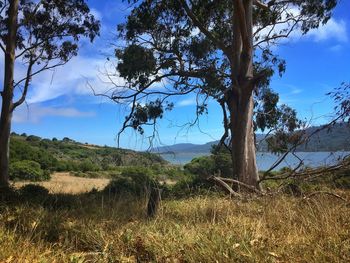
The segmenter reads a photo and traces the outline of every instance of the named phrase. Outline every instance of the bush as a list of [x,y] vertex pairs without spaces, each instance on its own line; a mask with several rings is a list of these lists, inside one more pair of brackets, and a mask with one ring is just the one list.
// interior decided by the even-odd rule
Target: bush
[[136,186],[135,182],[130,178],[128,177],[120,177],[115,179],[114,179],[105,187],[104,192],[114,194],[119,194],[117,195],[128,193],[137,193]]
[[50,179],[50,175],[49,171],[46,171],[42,170],[40,164],[34,161],[25,160],[23,161],[19,161],[15,162],[10,165],[10,179],[12,180],[16,180],[37,181],[41,181],[48,180]]
[[38,142],[42,139],[40,137],[33,135],[31,135],[27,137],[26,140],[26,141],[33,142]]
[[84,160],[84,161],[80,163],[79,168],[79,170],[83,172],[92,171],[96,171],[100,170],[100,167],[92,162],[93,161],[88,160]]
[[215,162],[212,156],[204,156],[202,157],[194,158],[192,161],[184,166],[185,171],[187,171],[192,174],[196,175],[202,179],[205,179],[216,172]]
[[121,176],[114,179],[106,186],[105,191],[109,193],[118,194],[129,193],[134,195],[141,196],[149,190],[150,186],[158,183],[154,179],[154,174],[150,169],[142,167],[128,167],[123,169]]

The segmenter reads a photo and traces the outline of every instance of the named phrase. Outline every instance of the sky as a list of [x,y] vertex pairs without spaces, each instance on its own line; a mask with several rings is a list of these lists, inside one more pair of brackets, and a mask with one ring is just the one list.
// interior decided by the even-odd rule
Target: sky
[[[106,62],[107,57],[113,57],[113,50],[118,40],[116,36],[116,25],[124,21],[129,9],[124,2],[116,0],[90,0],[88,3],[92,12],[101,22],[101,35],[92,44],[85,40],[80,43],[80,51],[77,57],[73,58],[68,64],[53,71],[43,73],[34,77],[25,103],[14,112],[12,128],[13,132],[37,135],[44,138],[59,138],[68,137],[77,141],[101,145],[117,146],[116,137],[126,113],[125,106],[118,105],[101,97],[95,97],[87,82],[98,92],[102,92],[110,87],[104,80],[103,71],[112,69]],[[334,107],[332,100],[325,95],[342,83],[350,81],[350,1],[342,0],[337,6],[331,19],[326,25],[303,36],[296,34],[275,48],[275,52],[287,62],[286,72],[281,78],[277,75],[272,79],[271,87],[280,94],[280,103],[284,103],[296,109],[299,117],[315,125],[326,123],[332,115]],[[183,128],[183,124],[194,119],[195,107],[195,98],[192,94],[185,97],[179,97],[174,100],[175,107],[173,111],[166,114],[158,126],[158,135],[154,145],[170,145],[176,143],[191,143],[200,144],[219,139],[223,132],[221,111],[214,102],[210,102],[208,114],[200,118],[199,127]],[[149,145],[148,139],[132,130],[128,130],[121,136],[120,147],[139,150],[146,149]],[[16,71],[18,76],[24,71],[21,65],[16,64]]]

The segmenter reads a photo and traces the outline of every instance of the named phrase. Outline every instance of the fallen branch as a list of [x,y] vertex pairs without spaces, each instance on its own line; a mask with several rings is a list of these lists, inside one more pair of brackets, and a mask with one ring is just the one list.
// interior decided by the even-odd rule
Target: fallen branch
[[243,187],[251,191],[257,193],[255,194],[264,195],[264,193],[259,190],[258,189],[254,187],[241,182],[240,181],[228,178],[217,177],[213,177],[216,178],[224,182],[233,183],[238,184],[238,185]]
[[236,192],[225,182],[220,178],[219,177],[211,176],[207,179],[210,180],[211,180],[215,182],[221,186],[224,190],[229,193],[231,197],[232,196],[240,198],[242,197],[242,195]]

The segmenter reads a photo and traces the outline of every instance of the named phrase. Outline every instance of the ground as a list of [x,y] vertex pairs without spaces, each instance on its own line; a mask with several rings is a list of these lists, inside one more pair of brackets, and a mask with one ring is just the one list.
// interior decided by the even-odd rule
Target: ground
[[[161,262],[320,262],[350,262],[350,212],[349,203],[329,195],[316,195],[309,199],[284,195],[257,197],[251,197],[244,200],[230,199],[224,196],[209,194],[174,200],[163,200],[159,213],[153,220],[146,217],[146,198],[137,198],[130,196],[119,196],[97,192],[82,193],[83,189],[89,190],[95,187],[101,187],[109,181],[73,177],[66,174],[54,174],[52,181],[44,184],[52,193],[8,203],[0,203],[0,262]],[[335,190],[336,193],[350,201],[350,190]],[[72,182],[72,186],[66,188],[68,181]],[[74,193],[67,193],[71,188]],[[73,188],[78,187],[79,191]]]

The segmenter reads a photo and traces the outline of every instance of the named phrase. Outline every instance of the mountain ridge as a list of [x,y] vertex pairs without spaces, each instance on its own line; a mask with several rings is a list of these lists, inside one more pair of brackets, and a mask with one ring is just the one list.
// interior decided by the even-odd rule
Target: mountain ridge
[[[323,129],[318,133],[311,137],[309,142],[298,147],[296,151],[315,152],[342,151],[350,151],[350,126],[346,123],[338,123],[333,126],[329,129],[327,128]],[[151,150],[154,153],[162,154],[173,153],[210,153],[212,146],[218,144],[219,140],[211,141],[204,144],[181,143],[172,145],[158,147]],[[325,126],[313,126],[306,129],[306,134],[313,134],[316,130]],[[259,151],[264,152],[268,151],[266,142],[263,141],[259,147]],[[259,141],[263,140],[266,135],[264,134],[256,134],[257,140]]]

